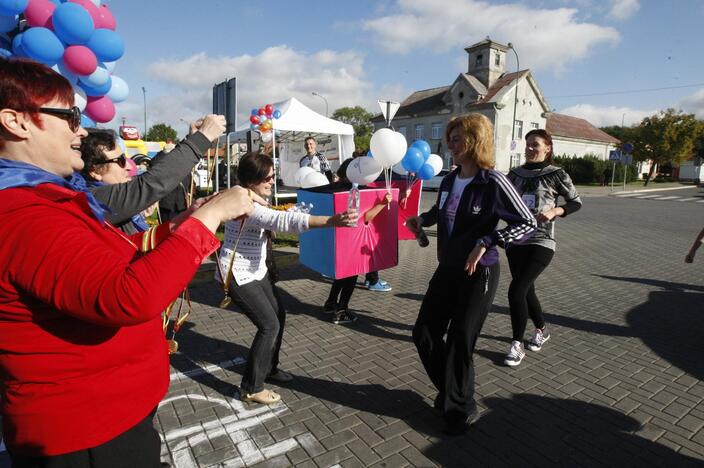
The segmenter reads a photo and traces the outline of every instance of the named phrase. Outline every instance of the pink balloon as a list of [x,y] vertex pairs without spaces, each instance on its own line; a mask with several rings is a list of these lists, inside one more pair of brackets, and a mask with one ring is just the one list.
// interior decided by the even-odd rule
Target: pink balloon
[[48,0],[30,0],[24,12],[25,17],[30,27],[45,27],[53,30],[53,27],[51,17],[56,7],[54,3]]
[[113,15],[108,8],[107,5],[102,5],[98,8],[98,14],[99,18],[95,22],[95,29],[102,28],[109,29],[115,31],[116,27],[116,21]]
[[100,21],[100,13],[98,7],[96,7],[94,3],[89,0],[68,0],[72,3],[75,3],[83,7],[88,12],[92,19],[96,29],[99,19]]
[[88,101],[85,110],[86,115],[98,123],[105,123],[110,121],[114,118],[116,111],[115,107],[111,99],[105,95],[100,97],[88,97]]
[[79,75],[90,75],[96,70],[98,62],[96,56],[88,47],[81,45],[73,45],[66,47],[63,57],[64,65],[72,72]]

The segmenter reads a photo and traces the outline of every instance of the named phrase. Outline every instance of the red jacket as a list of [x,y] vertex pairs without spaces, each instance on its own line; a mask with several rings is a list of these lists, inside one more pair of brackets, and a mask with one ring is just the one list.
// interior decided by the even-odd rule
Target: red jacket
[[0,376],[2,388],[1,402],[4,440],[12,452],[27,455],[56,455],[98,446],[133,427],[154,409],[167,391],[169,380],[169,364],[160,313],[187,284],[201,263],[220,244],[210,231],[196,219],[190,218],[148,254],[139,254],[136,244],[107,223],[102,225],[92,217],[84,195],[49,183],[33,188],[17,188],[0,190],[0,304]]

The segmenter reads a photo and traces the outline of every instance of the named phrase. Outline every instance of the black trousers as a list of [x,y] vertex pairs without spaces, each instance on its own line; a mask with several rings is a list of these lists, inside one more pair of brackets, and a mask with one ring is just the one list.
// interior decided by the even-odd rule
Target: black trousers
[[13,468],[160,468],[160,440],[158,434],[153,425],[154,410],[137,425],[107,442],[97,447],[55,456],[37,457],[30,457],[19,455],[15,455],[9,450]]
[[337,303],[337,309],[340,310],[347,309],[356,285],[357,275],[334,280],[327,300],[325,304],[333,304]]
[[252,343],[241,384],[241,390],[246,393],[256,393],[264,389],[264,380],[270,374],[276,372],[279,362],[279,355],[282,342],[286,313],[276,288],[270,281],[267,274],[262,280],[254,281],[241,286],[231,283],[229,288],[232,300],[247,316],[257,328],[257,332]]
[[550,263],[554,254],[553,250],[537,245],[516,245],[508,248],[506,252],[512,278],[509,288],[508,296],[513,336],[514,341],[523,341],[529,315],[536,328],[542,329],[545,325],[542,308],[535,291],[534,282]]
[[470,277],[464,269],[439,266],[432,277],[413,330],[413,339],[426,372],[439,392],[439,401],[443,409],[446,421],[451,424],[465,419],[476,407],[474,396],[474,379],[473,354],[478,336],[493,302],[498,283],[500,270],[498,262],[488,267],[480,266]]

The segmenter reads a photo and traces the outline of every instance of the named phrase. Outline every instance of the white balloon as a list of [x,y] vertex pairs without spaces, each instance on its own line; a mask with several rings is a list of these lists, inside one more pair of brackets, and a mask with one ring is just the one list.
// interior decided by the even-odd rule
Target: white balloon
[[294,182],[295,186],[302,186],[302,181],[305,177],[307,175],[316,171],[310,167],[306,166],[307,167],[302,167],[298,169],[294,175]]
[[346,176],[349,181],[361,185],[365,185],[374,181],[380,174],[382,170],[382,167],[376,159],[376,157],[372,158],[366,157],[358,157],[353,160],[346,169]]
[[402,163],[398,163],[392,167],[392,171],[397,174],[404,176],[408,174],[408,171],[403,167]]
[[111,61],[113,62],[101,62],[102,66],[105,68],[112,74],[114,70],[116,65],[116,61]]
[[302,180],[301,186],[304,188],[311,188],[320,186],[328,184],[328,180],[326,176],[318,172],[313,170],[313,172],[306,175]]
[[272,133],[270,132],[266,132],[261,134],[261,138],[262,142],[267,143],[271,142],[272,140]]
[[[383,128],[376,131],[372,136],[370,142],[370,149],[373,155],[373,159],[377,161],[382,167],[390,167],[401,161],[405,154],[405,149],[401,152],[400,138],[396,136],[396,132],[388,128]],[[402,138],[404,136],[399,134]]]
[[[397,142],[398,146],[397,151],[398,151],[405,156],[406,153],[408,148],[408,144],[405,136],[399,132],[394,132],[395,135],[398,141]],[[397,161],[398,164],[401,161]],[[403,156],[400,158],[403,159]]]
[[83,113],[87,104],[87,97],[85,91],[81,88],[77,86],[73,86],[74,94],[74,105],[78,107]]
[[426,161],[426,163],[433,167],[435,175],[439,174],[443,167],[443,161],[441,157],[439,155],[435,154],[431,154]]
[[101,5],[101,0],[90,0],[96,7],[100,7]]

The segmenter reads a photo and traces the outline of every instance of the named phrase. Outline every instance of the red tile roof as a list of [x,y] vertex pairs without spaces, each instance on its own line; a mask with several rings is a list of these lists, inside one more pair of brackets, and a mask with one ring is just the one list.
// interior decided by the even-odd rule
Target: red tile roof
[[594,126],[586,120],[579,118],[567,115],[555,113],[550,113],[546,120],[546,129],[551,135],[596,141],[614,144],[621,143],[619,140]]

